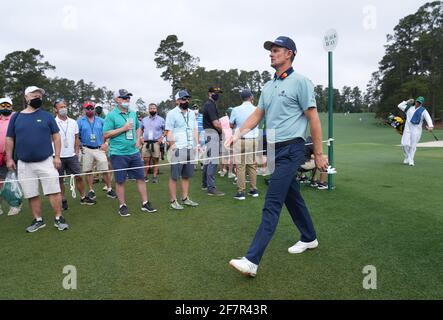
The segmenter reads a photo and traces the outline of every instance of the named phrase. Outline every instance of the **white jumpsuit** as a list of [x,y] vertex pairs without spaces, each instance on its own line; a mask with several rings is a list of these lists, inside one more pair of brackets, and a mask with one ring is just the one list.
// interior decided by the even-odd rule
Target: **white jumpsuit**
[[[425,120],[428,127],[433,128],[433,123],[431,118],[427,110],[423,112],[420,119],[420,123],[416,125],[411,123],[413,117],[416,110],[415,106],[411,106],[407,112],[406,116],[406,120],[403,133],[401,142],[403,149],[405,157],[404,164],[414,165],[414,158],[416,151],[417,145],[421,138],[423,122]],[[398,108],[403,111],[405,111],[408,102],[404,101],[398,105]]]

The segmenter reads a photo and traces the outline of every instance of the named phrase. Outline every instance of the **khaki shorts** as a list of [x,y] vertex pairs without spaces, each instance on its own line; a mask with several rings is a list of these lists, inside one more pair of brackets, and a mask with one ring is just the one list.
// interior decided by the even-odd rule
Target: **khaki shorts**
[[108,160],[107,156],[105,152],[99,149],[92,149],[85,147],[83,148],[84,154],[82,157],[83,161],[83,172],[89,172],[93,171],[94,163],[96,163],[96,170],[99,171],[105,171],[109,169]]
[[[33,198],[39,196],[39,182],[40,180],[44,195],[48,195],[60,193],[59,174],[53,164],[53,158],[51,157],[41,162],[24,162],[19,160],[17,169],[18,175],[18,179],[21,180],[26,179],[20,182],[25,199]],[[33,180],[26,180],[31,179]]]
[[147,143],[146,142],[143,144],[142,151],[142,157],[145,158],[160,158],[161,154],[160,148],[160,144],[157,142],[153,144],[153,151],[152,149],[147,147]]

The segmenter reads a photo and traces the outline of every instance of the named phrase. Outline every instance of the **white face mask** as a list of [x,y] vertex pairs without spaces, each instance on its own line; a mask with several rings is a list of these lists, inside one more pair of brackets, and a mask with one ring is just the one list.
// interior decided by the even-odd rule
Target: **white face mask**
[[199,112],[198,110],[194,110],[195,115],[198,116]]
[[59,110],[58,113],[60,116],[65,117],[68,115],[68,111],[67,108],[63,108]]

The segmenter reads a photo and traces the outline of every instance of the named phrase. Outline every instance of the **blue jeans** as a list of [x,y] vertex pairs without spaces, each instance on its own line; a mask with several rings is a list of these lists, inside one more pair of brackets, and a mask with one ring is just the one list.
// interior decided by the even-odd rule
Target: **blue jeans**
[[299,184],[296,180],[296,173],[301,164],[305,162],[304,147],[305,142],[301,138],[299,142],[275,149],[275,170],[270,180],[262,213],[262,220],[246,256],[248,260],[258,265],[276,229],[283,204],[285,204],[295,225],[301,233],[301,241],[306,242],[310,242],[316,240],[316,233],[310,215],[300,192]]

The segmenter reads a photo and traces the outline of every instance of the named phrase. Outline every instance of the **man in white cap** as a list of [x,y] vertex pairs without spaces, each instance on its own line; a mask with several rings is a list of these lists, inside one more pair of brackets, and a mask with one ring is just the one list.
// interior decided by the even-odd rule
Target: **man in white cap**
[[[34,232],[46,226],[41,214],[41,204],[39,186],[39,180],[44,194],[48,196],[51,205],[55,213],[55,221],[54,226],[61,231],[70,228],[62,215],[62,200],[60,190],[58,170],[61,166],[61,140],[57,123],[51,114],[41,109],[43,102],[44,90],[32,85],[25,90],[25,99],[27,107],[19,113],[14,114],[10,121],[7,133],[6,150],[7,168],[12,171],[18,169],[18,175],[24,194],[24,198],[28,200],[34,219],[32,224],[25,230],[30,233]],[[18,162],[17,167],[13,157],[14,146]]]
[[[5,149],[6,139],[6,135],[9,123],[13,113],[13,104],[11,99],[7,98],[1,98],[0,101],[0,190],[3,186],[3,181],[5,180],[8,170],[6,164],[6,154]],[[21,210],[22,206],[20,205],[18,206],[11,206],[7,216],[17,215]],[[0,205],[0,215],[4,213]]]

